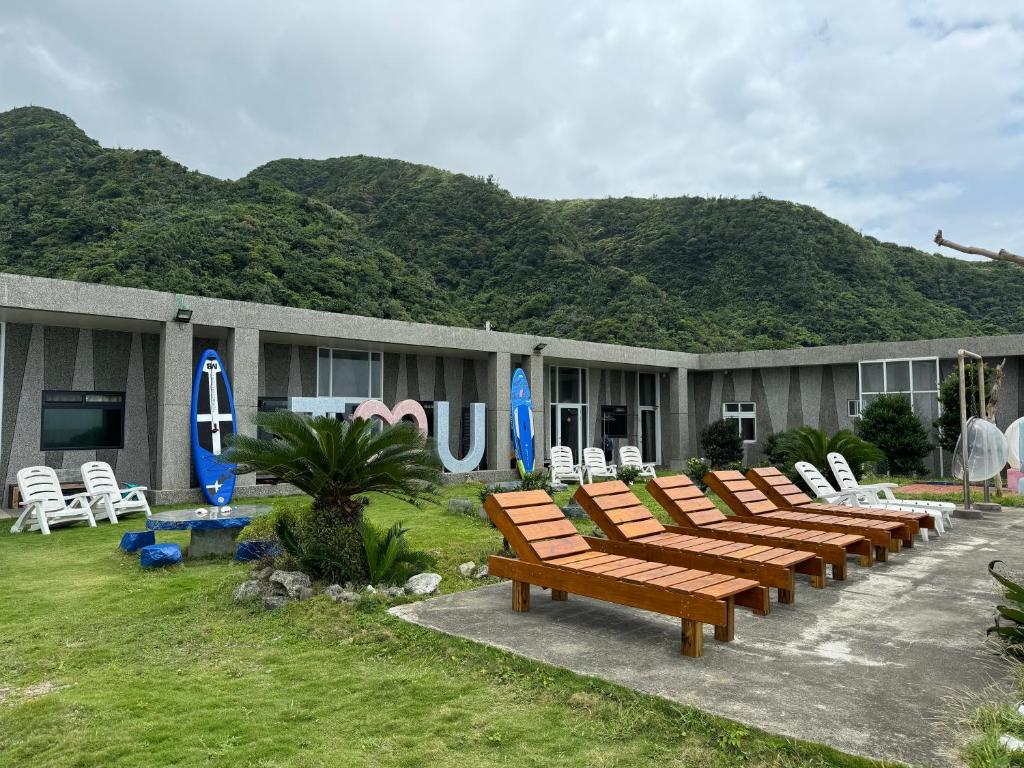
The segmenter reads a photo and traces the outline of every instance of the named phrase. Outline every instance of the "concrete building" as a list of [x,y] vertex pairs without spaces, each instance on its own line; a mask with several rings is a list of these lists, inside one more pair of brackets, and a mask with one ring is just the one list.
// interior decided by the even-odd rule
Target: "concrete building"
[[[183,297],[191,313],[187,322],[178,321],[179,298],[167,293],[4,274],[0,279],[0,465],[4,506],[9,505],[17,469],[46,463],[72,481],[84,460],[109,461],[122,481],[148,486],[156,503],[199,499],[190,459],[189,410],[194,367],[203,349],[217,348],[229,370],[241,432],[253,433],[252,414],[288,406],[290,397],[331,398],[337,412],[349,413],[363,399],[381,399],[389,406],[409,397],[422,403],[431,415],[436,401],[450,403],[449,448],[454,456],[464,456],[470,442],[470,403],[486,403],[486,451],[478,475],[490,478],[510,477],[509,381],[516,366],[526,369],[533,392],[537,455],[546,455],[548,445],[599,446],[607,433],[615,444],[639,444],[648,460],[676,468],[698,451],[696,437],[706,424],[723,417],[734,419],[747,441],[747,459],[755,461],[768,434],[805,423],[831,430],[850,427],[860,408],[878,392],[908,392],[922,416],[934,417],[936,383],[951,370],[960,346],[1007,362],[997,421],[1004,427],[1020,413],[1022,336],[1006,336],[700,355],[474,329],[428,325],[191,296]],[[235,493],[240,496],[275,493],[281,489],[243,476]],[[943,458],[936,452],[932,469],[939,473]]]

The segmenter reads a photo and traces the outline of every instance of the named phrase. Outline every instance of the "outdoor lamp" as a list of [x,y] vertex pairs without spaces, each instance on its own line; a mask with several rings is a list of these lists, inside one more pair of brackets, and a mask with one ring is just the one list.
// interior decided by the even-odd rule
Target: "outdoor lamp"
[[185,301],[183,296],[180,294],[176,294],[177,304],[178,305],[173,319],[177,322],[186,323],[190,322],[192,314],[192,310]]
[[547,346],[546,342],[538,342],[533,348],[534,353],[539,353],[543,351],[543,349]]

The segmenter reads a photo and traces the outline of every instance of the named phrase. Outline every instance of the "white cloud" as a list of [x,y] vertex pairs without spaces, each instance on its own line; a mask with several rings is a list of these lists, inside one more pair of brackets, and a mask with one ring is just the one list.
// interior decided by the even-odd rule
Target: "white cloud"
[[176,160],[214,175],[234,178],[278,156],[321,157],[360,153],[395,157],[475,174],[493,174],[514,193],[542,197],[761,193],[810,203],[868,233],[926,248],[937,225],[959,240],[1024,250],[1019,188],[1024,178],[1024,20],[1019,3],[987,3],[983,13],[954,1],[839,4],[773,3],[472,2],[298,3],[97,2],[13,2],[0,9],[0,108],[33,102],[63,110],[105,145],[157,147]]

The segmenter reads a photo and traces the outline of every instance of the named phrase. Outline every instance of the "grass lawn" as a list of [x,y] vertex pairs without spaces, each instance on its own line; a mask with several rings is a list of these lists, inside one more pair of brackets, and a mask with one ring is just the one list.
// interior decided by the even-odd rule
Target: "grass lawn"
[[[0,577],[5,591],[0,606],[0,765],[20,766],[418,766],[868,766],[876,763],[843,755],[828,748],[770,736],[706,714],[411,625],[388,615],[384,603],[370,598],[354,606],[333,603],[323,596],[272,613],[233,603],[231,594],[250,569],[221,559],[143,573],[135,557],[120,554],[115,546],[122,532],[142,527],[136,516],[112,527],[59,529],[52,535],[0,533]],[[370,518],[381,524],[401,520],[411,527],[414,545],[436,553],[444,592],[478,585],[457,575],[455,565],[471,559],[479,563],[500,547],[500,538],[486,522],[429,505],[419,509],[379,497],[370,506]],[[476,497],[473,485],[447,489],[445,494]],[[185,543],[185,534],[164,534],[160,539]],[[39,694],[41,684],[56,688]],[[681,657],[679,664],[701,664]]]

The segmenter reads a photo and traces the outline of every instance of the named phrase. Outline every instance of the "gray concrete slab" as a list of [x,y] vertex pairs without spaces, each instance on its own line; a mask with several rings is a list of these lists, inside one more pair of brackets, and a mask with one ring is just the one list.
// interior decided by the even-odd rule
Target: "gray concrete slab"
[[738,610],[735,643],[716,643],[706,630],[704,657],[694,660],[679,656],[679,623],[670,618],[574,596],[567,602],[551,602],[540,589],[534,589],[530,613],[513,614],[509,582],[396,607],[391,612],[408,621],[662,697],[782,735],[828,744],[847,752],[915,764],[956,765],[956,737],[949,727],[958,693],[1006,682],[1006,666],[985,636],[997,594],[985,565],[994,558],[1012,559],[1024,550],[1024,510],[1009,510],[986,519],[957,521],[953,531],[865,570],[851,561],[849,579],[818,591],[801,582],[794,605],[776,605],[768,618]]

